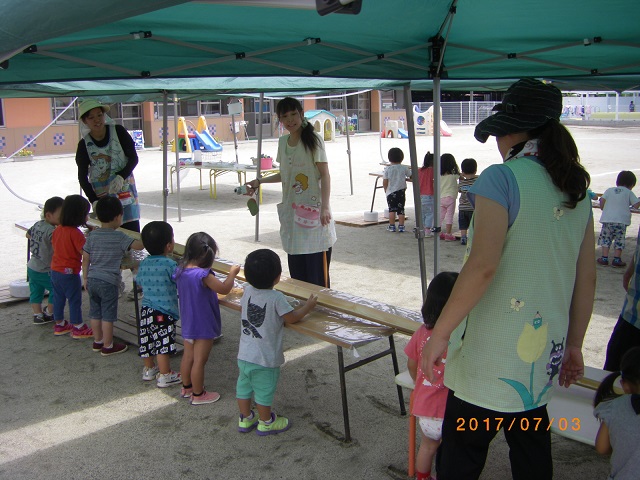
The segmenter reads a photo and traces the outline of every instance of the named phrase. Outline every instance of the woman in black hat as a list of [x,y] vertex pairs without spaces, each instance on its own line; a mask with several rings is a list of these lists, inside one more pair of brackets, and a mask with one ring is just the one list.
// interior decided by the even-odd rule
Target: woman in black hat
[[[582,377],[584,369],[581,347],[592,311],[595,288],[594,233],[591,205],[586,192],[591,178],[580,163],[577,148],[570,134],[559,122],[562,109],[562,94],[556,87],[525,78],[512,85],[494,114],[477,125],[474,136],[482,143],[494,135],[504,163],[491,166],[482,173],[467,195],[476,209],[469,230],[467,258],[451,295],[423,352],[423,371],[430,372],[439,364],[448,347],[444,383],[450,389],[443,426],[442,444],[436,467],[439,480],[478,478],[482,472],[490,442],[502,428],[509,445],[513,479],[552,479],[550,424],[546,409],[554,380],[567,387]],[[579,419],[569,420],[569,428],[580,429]]]

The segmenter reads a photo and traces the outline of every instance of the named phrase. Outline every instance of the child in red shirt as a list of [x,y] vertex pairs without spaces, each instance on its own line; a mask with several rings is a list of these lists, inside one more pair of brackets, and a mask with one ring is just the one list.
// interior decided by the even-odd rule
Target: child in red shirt
[[421,441],[416,460],[416,480],[427,480],[431,478],[431,468],[434,456],[440,444],[442,435],[442,426],[449,389],[443,384],[444,374],[445,353],[442,364],[434,368],[437,380],[433,384],[427,380],[421,368],[421,356],[423,349],[429,338],[439,316],[450,295],[458,275],[454,272],[441,272],[433,278],[428,287],[426,299],[421,311],[424,323],[413,335],[405,349],[408,359],[407,367],[415,383],[411,413],[418,418],[421,429]]
[[[53,254],[51,264],[51,279],[54,301],[54,319],[56,323],[54,327],[54,335],[63,335],[71,332],[72,338],[89,338],[93,336],[93,330],[83,322],[81,308],[82,284],[80,273],[81,269],[82,251],[85,241],[85,237],[78,227],[86,224],[87,218],[91,205],[85,198],[79,195],[70,195],[65,198],[60,215],[60,224],[54,231],[52,237]],[[69,303],[69,310],[70,324],[64,319],[64,309],[67,299]]]
[[418,174],[420,189],[421,204],[423,221],[423,225],[425,232],[425,237],[432,237],[433,235],[431,228],[433,227],[434,211],[434,190],[433,155],[430,151],[425,154],[423,166],[418,170]]

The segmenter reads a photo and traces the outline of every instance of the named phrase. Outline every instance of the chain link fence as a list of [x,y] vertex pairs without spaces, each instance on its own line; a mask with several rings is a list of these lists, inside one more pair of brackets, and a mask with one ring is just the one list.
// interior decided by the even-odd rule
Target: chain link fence
[[[492,114],[493,107],[500,102],[477,102],[445,102],[441,103],[442,114],[442,118],[448,125],[475,125]],[[421,112],[426,112],[433,104],[433,102],[419,102],[413,104]]]

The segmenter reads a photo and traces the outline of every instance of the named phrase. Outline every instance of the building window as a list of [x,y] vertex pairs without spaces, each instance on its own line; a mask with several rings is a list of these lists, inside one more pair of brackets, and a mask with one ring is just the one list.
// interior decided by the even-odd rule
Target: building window
[[[56,97],[51,100],[52,102],[52,119],[54,119],[66,108],[70,105],[73,100],[73,97]],[[57,119],[56,124],[77,123],[79,119],[78,114],[77,103],[64,113],[61,117]]]
[[221,108],[221,102],[218,100],[214,101],[199,101],[199,110],[201,115],[207,116],[222,115]]
[[[202,101],[191,100],[187,101],[179,101],[178,106],[178,116],[187,117],[197,117],[201,115],[208,116],[219,116],[226,112],[221,112],[221,106],[226,104],[226,102],[222,100]],[[163,117],[163,102],[154,102],[154,119],[160,119]],[[172,117],[174,114],[173,102],[168,102],[168,116]]]
[[404,101],[403,92],[400,90],[389,90],[387,91],[381,91],[382,108],[383,110],[402,109],[404,108]]
[[142,130],[142,108],[141,103],[119,103],[111,106],[109,113],[109,116],[128,130]]

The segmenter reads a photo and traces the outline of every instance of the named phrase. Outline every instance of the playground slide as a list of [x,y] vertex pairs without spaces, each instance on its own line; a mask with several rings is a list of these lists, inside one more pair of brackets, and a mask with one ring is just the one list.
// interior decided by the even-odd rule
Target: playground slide
[[451,129],[444,120],[441,120],[440,125],[440,130],[441,136],[451,136],[453,135],[453,131]]
[[204,147],[205,151],[217,152],[221,152],[223,149],[221,145],[215,141],[215,139],[210,135],[208,131],[198,132],[194,130],[193,132],[198,140]]
[[408,133],[405,129],[399,128],[397,129],[399,138],[408,138]]

